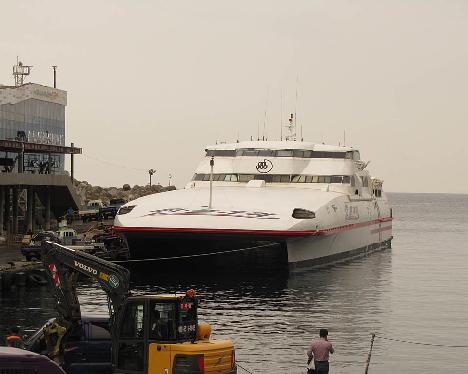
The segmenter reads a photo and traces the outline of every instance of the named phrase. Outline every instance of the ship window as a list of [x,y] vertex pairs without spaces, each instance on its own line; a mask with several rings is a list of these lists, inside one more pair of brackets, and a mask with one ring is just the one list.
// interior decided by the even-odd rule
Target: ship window
[[327,157],[327,152],[319,151],[313,151],[312,156],[314,158],[327,158],[328,156]]
[[258,154],[258,150],[251,150],[248,149],[244,150],[242,155],[245,156],[257,156]]
[[235,174],[226,174],[224,177],[224,181],[227,182],[237,182],[237,175]]
[[293,157],[303,158],[304,156],[304,151],[300,150],[293,150]]
[[204,177],[204,174],[195,174],[194,179],[196,181],[202,181]]
[[254,149],[239,149],[237,150],[236,151],[236,156],[257,156],[258,154],[258,150]]
[[304,183],[305,181],[306,176],[304,175],[294,175],[292,178],[292,183]]
[[309,175],[307,175],[305,179],[305,182],[308,183],[312,183],[312,181],[313,177]]
[[319,176],[318,179],[318,183],[330,183],[331,181],[331,177],[329,176]]
[[349,184],[351,179],[351,177],[349,176],[343,176],[343,182],[341,183]]
[[239,174],[239,182],[248,182],[253,179],[254,179],[254,175],[252,174]]
[[210,174],[204,174],[203,177],[203,181],[209,181],[210,179]]
[[272,182],[277,183],[289,183],[290,181],[290,176],[288,175],[273,175]]
[[343,177],[341,176],[331,176],[331,183],[342,183],[342,181]]
[[272,182],[273,178],[273,176],[272,175],[260,174],[259,175],[255,175],[255,178],[253,179],[259,180],[263,180],[268,183]]
[[259,150],[258,152],[258,156],[267,157],[274,157],[275,155],[275,151],[271,150]]
[[346,154],[345,152],[335,152],[317,151],[313,151],[312,154],[312,158],[345,158]]
[[276,156],[279,157],[292,157],[293,155],[293,154],[292,150],[279,150],[276,152]]
[[235,157],[236,153],[236,151],[234,150],[208,150],[207,148],[206,152],[206,156],[211,156],[230,157]]
[[347,153],[346,151],[346,155],[345,158],[348,159],[353,159],[353,152],[348,151]]

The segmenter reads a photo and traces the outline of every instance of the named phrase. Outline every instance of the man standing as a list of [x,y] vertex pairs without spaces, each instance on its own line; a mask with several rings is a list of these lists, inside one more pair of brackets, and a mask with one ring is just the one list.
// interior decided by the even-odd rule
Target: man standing
[[319,339],[315,339],[311,344],[307,352],[309,358],[309,362],[314,359],[315,370],[317,374],[329,374],[329,354],[334,353],[334,349],[332,345],[328,340],[328,329],[320,329],[319,333],[320,337]]
[[20,336],[19,335],[19,328],[15,326],[14,326],[10,328],[9,333],[6,337],[6,345],[9,347],[19,348],[23,348],[24,345],[22,340]]

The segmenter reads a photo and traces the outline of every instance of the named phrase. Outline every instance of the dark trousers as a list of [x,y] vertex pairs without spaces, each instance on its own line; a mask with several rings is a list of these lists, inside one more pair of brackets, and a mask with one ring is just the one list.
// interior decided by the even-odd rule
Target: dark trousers
[[316,374],[328,374],[329,372],[329,362],[327,361],[314,361]]

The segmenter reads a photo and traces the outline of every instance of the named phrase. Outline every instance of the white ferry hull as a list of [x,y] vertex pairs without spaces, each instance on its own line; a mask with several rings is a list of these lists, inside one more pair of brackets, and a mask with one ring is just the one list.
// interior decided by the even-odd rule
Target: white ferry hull
[[391,219],[384,219],[382,220],[377,220],[362,227],[357,227],[337,233],[303,238],[292,239],[287,241],[287,246],[289,269],[295,269],[310,266],[335,263],[348,258],[391,247],[392,234],[392,224]]
[[[278,261],[292,269],[300,267],[334,262],[340,259],[390,246],[391,237],[391,212],[385,197],[378,199],[352,199],[347,195],[338,192],[308,189],[272,188],[219,187],[216,191],[216,200],[211,210],[204,206],[208,189],[198,188],[168,192],[132,202],[136,206],[130,215],[117,216],[114,229],[127,237],[132,259],[162,259],[169,264],[171,258],[186,261],[190,259],[210,261],[216,265],[231,267],[235,264],[243,267],[268,268]],[[294,219],[292,213],[294,208],[303,208],[316,212],[316,219]],[[250,209],[254,203],[255,211]]]

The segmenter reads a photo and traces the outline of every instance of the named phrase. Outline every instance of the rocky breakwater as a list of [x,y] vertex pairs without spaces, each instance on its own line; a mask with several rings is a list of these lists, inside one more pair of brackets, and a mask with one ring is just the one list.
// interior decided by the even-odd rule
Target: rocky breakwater
[[0,264],[0,291],[5,292],[12,291],[18,288],[25,287],[32,287],[45,286],[47,283],[45,270],[43,268],[42,262],[11,261],[9,262]]
[[140,197],[156,193],[164,192],[177,189],[173,186],[166,186],[156,185],[148,186],[150,185],[142,186],[136,185],[132,187],[128,184],[124,184],[122,188],[114,187],[107,187],[93,186],[85,181],[77,181],[75,184],[76,190],[81,200],[81,205],[85,206],[89,200],[100,200],[107,205],[111,199],[122,198],[128,201],[134,200]]

